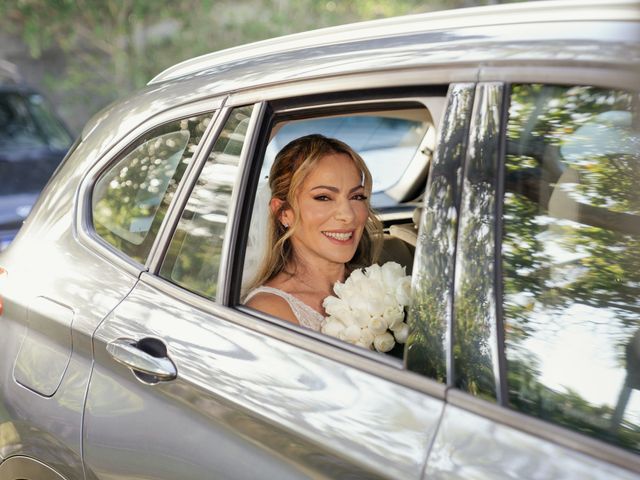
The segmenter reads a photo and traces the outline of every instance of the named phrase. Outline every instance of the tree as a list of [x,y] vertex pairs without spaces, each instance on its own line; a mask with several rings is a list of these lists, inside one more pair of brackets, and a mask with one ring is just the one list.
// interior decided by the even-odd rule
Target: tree
[[[141,87],[162,70],[180,61],[199,55],[258,40],[321,27],[450,7],[468,6],[469,0],[440,0],[425,6],[421,0],[397,0],[393,2],[378,0],[354,0],[347,2],[328,0],[211,0],[175,2],[167,0],[11,0],[0,3],[0,28],[21,36],[28,46],[32,57],[38,60],[52,50],[63,50],[66,60],[65,75],[61,78],[48,78],[44,89],[63,95],[65,104],[85,106],[89,113],[93,113],[115,99]],[[473,3],[495,3],[490,0],[481,0]]]

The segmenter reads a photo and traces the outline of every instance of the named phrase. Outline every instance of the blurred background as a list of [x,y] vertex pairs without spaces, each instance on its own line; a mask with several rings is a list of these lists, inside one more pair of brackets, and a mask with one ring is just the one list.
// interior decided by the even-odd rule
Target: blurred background
[[214,0],[188,1],[149,0],[1,0],[0,5],[0,61],[26,84],[38,90],[49,100],[74,137],[89,118],[96,112],[114,100],[142,86],[164,69],[180,61],[202,54],[267,38],[323,27],[371,19],[503,2],[492,0]]
[[164,69],[181,61],[203,54],[255,41],[317,28],[373,19],[454,8],[500,3],[496,0],[243,0],[0,0],[0,252],[12,242],[43,188],[90,117],[113,101],[143,86]]

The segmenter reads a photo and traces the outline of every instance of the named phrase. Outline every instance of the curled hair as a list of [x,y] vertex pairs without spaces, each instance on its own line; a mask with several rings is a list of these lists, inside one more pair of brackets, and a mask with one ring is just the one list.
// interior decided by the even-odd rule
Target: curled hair
[[[320,159],[332,154],[343,154],[348,156],[362,175],[365,192],[369,198],[372,190],[372,178],[363,158],[344,142],[318,134],[312,134],[292,140],[277,154],[270,171],[269,180],[272,196],[282,201],[279,210],[274,212],[270,210],[267,254],[252,287],[264,284],[284,270],[291,260],[293,253],[291,238],[295,233],[300,220],[297,198],[301,185]],[[369,265],[377,261],[382,244],[382,226],[367,200],[368,214],[364,231],[353,258],[347,264],[347,269],[351,271],[356,268]],[[293,212],[295,221],[286,229],[279,220],[283,211],[290,208]]]

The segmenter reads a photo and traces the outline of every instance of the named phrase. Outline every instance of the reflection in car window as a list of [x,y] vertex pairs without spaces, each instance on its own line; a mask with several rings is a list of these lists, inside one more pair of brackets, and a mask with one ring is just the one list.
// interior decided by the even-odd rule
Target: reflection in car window
[[211,114],[176,121],[154,129],[136,142],[96,183],[93,193],[93,220],[96,231],[102,238],[138,262],[144,263],[179,183],[211,118]]
[[201,295],[212,299],[216,299],[218,273],[223,242],[233,187],[238,173],[238,164],[253,106],[239,107],[232,111],[204,166],[197,183],[192,192],[170,244],[168,252],[160,271],[162,277]]
[[513,87],[508,121],[503,240],[504,304],[510,404],[520,410],[636,451],[640,452],[640,244],[640,134],[637,129],[639,112],[633,110],[634,98],[630,93],[587,87],[568,87],[533,85],[518,85]]

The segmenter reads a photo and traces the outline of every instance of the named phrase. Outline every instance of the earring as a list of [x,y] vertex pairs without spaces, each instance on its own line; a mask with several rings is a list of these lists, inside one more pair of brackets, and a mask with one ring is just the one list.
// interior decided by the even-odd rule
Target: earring
[[290,226],[286,223],[282,223],[282,226],[286,229],[290,228],[288,227]]

